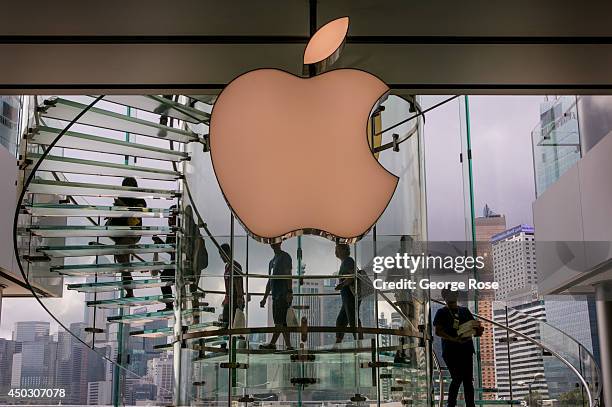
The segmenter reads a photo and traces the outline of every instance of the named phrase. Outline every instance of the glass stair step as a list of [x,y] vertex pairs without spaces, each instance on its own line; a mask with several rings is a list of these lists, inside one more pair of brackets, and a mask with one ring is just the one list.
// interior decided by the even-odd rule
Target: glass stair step
[[166,351],[173,350],[173,344],[171,343],[167,343],[169,344],[162,344],[154,345],[153,348],[156,351]]
[[174,228],[163,226],[66,226],[38,225],[29,228],[33,235],[46,238],[59,237],[104,237],[143,236],[166,235],[175,233],[178,228]]
[[[198,140],[198,136],[192,132],[166,126],[134,117],[127,116],[119,113],[109,111],[95,107],[91,107],[78,121],[79,124],[84,124],[102,128],[126,132],[145,136],[186,143]],[[88,106],[88,105],[60,98],[52,98],[44,101],[44,106],[41,106],[41,115],[44,117],[68,121],[72,120]]]
[[44,204],[34,204],[24,205],[25,211],[32,216],[41,217],[130,217],[153,218],[168,218],[173,211],[168,209],[158,208],[137,208],[110,206],[79,205],[69,204]]
[[158,95],[105,95],[104,100],[146,111],[166,116],[193,123],[208,123],[210,116],[208,113],[198,110],[177,102],[170,100]]
[[[55,146],[65,148],[128,156],[169,161],[180,161],[188,158],[187,153],[183,152],[120,140],[76,132],[68,131],[60,138]],[[30,131],[26,136],[29,143],[48,146],[58,135],[63,130],[47,126],[40,126]]]
[[[107,321],[110,323],[119,323],[132,324],[137,325],[160,320],[169,320],[174,319],[174,310],[162,310],[150,312],[140,313],[125,315],[121,316],[121,315],[107,317]],[[190,316],[194,313],[194,309],[187,309],[182,311],[183,318]]]
[[169,286],[173,286],[174,280],[146,279],[140,280],[114,281],[89,283],[67,284],[67,289],[86,293],[115,291],[123,289],[134,289],[155,288]]
[[105,308],[110,309],[128,307],[150,305],[173,302],[174,298],[172,296],[158,295],[153,296],[133,297],[127,298],[123,298],[99,300],[86,301],[86,305],[92,307]]
[[37,248],[37,251],[45,254],[51,257],[70,257],[93,256],[105,255],[126,254],[161,253],[169,253],[175,251],[175,245],[171,244],[137,244],[135,245],[85,245],[63,246],[42,246]]
[[[153,347],[154,350],[159,351],[166,351],[171,350],[173,349],[173,345],[174,344],[170,343],[169,344],[165,344],[155,345]],[[226,339],[219,339],[217,338],[213,339],[209,339],[207,342],[210,344],[217,344],[226,343],[227,341],[227,337],[224,338]],[[189,349],[193,349],[197,350],[198,349],[192,348]],[[197,362],[197,359],[193,360]]]
[[129,334],[131,336],[135,336],[149,338],[156,338],[172,336],[173,334],[173,327],[166,327],[168,328],[163,328],[151,329],[131,331]]
[[217,95],[187,95],[189,98],[194,99],[201,102],[206,104],[211,105],[215,103],[217,98]]
[[69,265],[61,266],[53,266],[49,269],[53,272],[56,272],[63,275],[72,276],[108,275],[114,275],[122,272],[145,271],[159,271],[169,269],[176,269],[176,266],[174,262],[159,262],[136,262],[121,264],[114,263],[100,264]]
[[[155,338],[171,336],[173,335],[173,327],[169,327],[165,328],[149,329],[130,331],[130,336],[134,336],[151,338]],[[220,325],[218,322],[205,322],[203,323],[196,324],[187,328],[187,332],[194,332],[206,329],[207,328]]]
[[128,187],[116,185],[96,184],[36,179],[28,186],[28,193],[63,195],[82,196],[111,197],[127,197],[157,199],[172,199],[181,195],[176,191],[132,187]]
[[[223,337],[205,338],[197,339],[198,343],[205,344],[207,345],[205,346],[212,345],[226,343],[229,337],[225,336]],[[172,350],[173,344],[161,344],[159,345],[154,345],[152,349],[161,351]],[[189,349],[198,350],[197,344]],[[194,341],[190,339],[189,341]]]
[[[167,180],[172,181],[181,178],[181,174],[174,171],[121,164],[59,156],[53,156],[47,155],[37,170],[42,171],[49,171],[66,173],[83,174],[105,176],[130,177],[160,180]],[[42,155],[33,153],[27,156],[37,161]]]

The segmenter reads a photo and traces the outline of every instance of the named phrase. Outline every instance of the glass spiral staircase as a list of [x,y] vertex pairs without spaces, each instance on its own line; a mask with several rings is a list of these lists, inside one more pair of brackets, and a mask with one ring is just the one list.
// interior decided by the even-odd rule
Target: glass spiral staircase
[[[203,207],[196,183],[210,181],[192,176],[198,157],[207,154],[207,127],[214,96],[145,96],[65,97],[31,97],[27,130],[20,145],[21,195],[15,226],[15,245],[21,270],[43,308],[67,331],[113,368],[113,403],[123,404],[131,383],[155,382],[158,402],[179,405],[226,405],[233,402],[272,404],[294,403],[442,405],[450,378],[433,351],[429,312],[429,292],[419,290],[406,299],[393,292],[372,292],[358,304],[360,321],[355,327],[337,328],[335,322],[340,300],[334,273],[309,270],[337,268],[332,241],[304,236],[286,241],[282,247],[293,257],[294,273],[291,277],[298,325],[290,326],[292,349],[280,342],[276,350],[260,348],[277,329],[271,322],[271,311],[259,306],[268,276],[267,261],[273,256],[270,248],[249,238],[224,208],[227,221],[217,234],[208,217],[215,207]],[[240,263],[246,291],[245,325],[233,327],[221,318],[225,296],[223,260],[217,250],[222,242],[232,244],[232,259]],[[368,237],[351,248],[358,264],[366,264],[372,253],[401,250],[401,236]],[[594,368],[588,376],[583,369],[576,372],[595,406],[599,397],[598,371]],[[201,237],[209,254],[205,266],[199,267],[191,249],[192,242]],[[516,404],[522,401],[494,399],[495,389],[479,388],[480,404]],[[537,338],[530,338],[565,361],[573,358]],[[133,351],[135,340],[148,352],[146,357]],[[388,323],[379,318],[383,311],[398,316]],[[37,288],[43,284],[56,297],[48,298]],[[83,313],[84,323],[74,324],[75,314]],[[346,336],[341,344],[334,344],[338,332]],[[512,332],[520,338],[529,334]],[[590,356],[581,352],[582,362]],[[152,376],[151,369],[162,373]]]

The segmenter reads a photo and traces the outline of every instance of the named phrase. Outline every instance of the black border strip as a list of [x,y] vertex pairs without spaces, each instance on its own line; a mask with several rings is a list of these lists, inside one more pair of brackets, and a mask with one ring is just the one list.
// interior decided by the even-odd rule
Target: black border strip
[[[612,74],[610,79],[611,83],[601,84],[468,84],[458,84],[454,83],[444,84],[431,84],[407,83],[387,84],[391,90],[411,89],[424,90],[451,90],[455,89],[464,90],[522,90],[554,90],[558,89],[577,90],[608,90],[612,89]],[[78,84],[70,83],[68,84],[0,84],[0,90],[24,89],[43,90],[75,90],[88,89],[129,90],[152,89],[173,89],[177,90],[188,89],[215,90],[224,88],[227,84],[113,84]]]
[[[310,40],[308,36],[238,35],[150,35],[134,36],[112,35],[0,35],[0,44],[220,44],[305,44]],[[348,44],[425,44],[438,45],[453,44],[476,45],[486,44],[505,45],[556,44],[560,45],[573,44],[612,44],[612,36],[408,36],[404,35],[394,36],[381,35],[349,36],[345,39]]]

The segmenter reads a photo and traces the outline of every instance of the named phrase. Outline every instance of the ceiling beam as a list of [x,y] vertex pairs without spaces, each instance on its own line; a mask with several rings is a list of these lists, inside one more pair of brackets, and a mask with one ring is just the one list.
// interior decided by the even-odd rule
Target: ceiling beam
[[0,93],[169,93],[173,91],[216,93],[236,76],[253,69],[273,67],[297,74],[302,74],[301,58],[308,37],[313,9],[318,26],[342,15],[349,15],[351,22],[347,43],[337,66],[368,70],[401,92],[439,94],[461,93],[482,94],[573,94],[612,93],[612,24],[607,23],[612,12],[612,3],[596,1],[587,4],[564,0],[493,2],[486,0],[411,2],[403,0],[318,0],[314,9],[310,0],[270,0],[263,2],[188,0],[172,3],[155,0],[109,1],[96,3],[68,0],[57,3],[35,0],[30,2],[9,2],[3,6],[5,18],[0,28]]

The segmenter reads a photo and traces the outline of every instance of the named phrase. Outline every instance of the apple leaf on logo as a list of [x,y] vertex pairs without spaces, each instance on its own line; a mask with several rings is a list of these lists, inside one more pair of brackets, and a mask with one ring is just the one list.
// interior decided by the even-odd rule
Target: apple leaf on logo
[[306,65],[318,63],[327,59],[335,55],[340,49],[344,43],[348,31],[349,21],[349,17],[343,17],[331,21],[320,28],[312,37],[308,43],[304,53],[304,64]]

